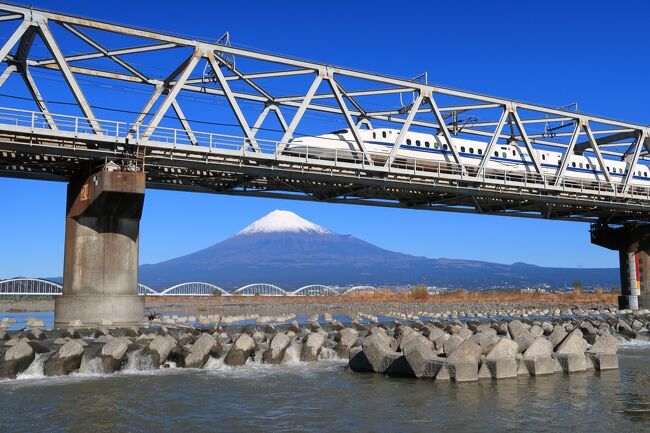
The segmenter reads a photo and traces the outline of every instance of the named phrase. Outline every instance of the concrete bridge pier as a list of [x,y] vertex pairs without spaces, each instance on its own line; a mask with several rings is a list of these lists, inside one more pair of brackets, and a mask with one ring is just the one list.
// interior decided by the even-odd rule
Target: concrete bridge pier
[[144,201],[145,177],[143,170],[133,165],[123,166],[110,162],[97,171],[88,172],[68,184],[67,199],[63,294],[55,299],[55,326],[66,326],[71,320],[81,320],[84,325],[93,325],[109,319],[114,325],[136,324],[144,320],[144,298],[137,294],[139,227]]
[[619,308],[636,310],[640,308],[650,308],[650,282],[649,278],[650,266],[650,224],[627,224],[613,226],[605,223],[598,223],[591,226],[591,240],[594,244],[619,251],[619,258],[621,289],[621,294],[619,298]]

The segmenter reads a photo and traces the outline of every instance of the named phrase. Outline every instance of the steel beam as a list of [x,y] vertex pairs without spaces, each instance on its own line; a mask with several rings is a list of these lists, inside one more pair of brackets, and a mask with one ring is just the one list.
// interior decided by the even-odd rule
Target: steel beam
[[391,166],[402,144],[404,137],[408,131],[422,102],[425,96],[420,93],[409,109],[407,117],[405,122],[402,126],[388,157],[386,163],[385,163],[387,167]]
[[160,122],[178,95],[185,81],[190,75],[196,66],[201,56],[201,53],[196,52],[189,56],[186,60],[180,67],[176,69],[172,75],[180,74],[178,79],[168,92],[164,100],[161,104],[142,136],[144,138],[149,138],[153,132],[158,126]]
[[[245,77],[245,75],[235,67],[231,65],[221,56],[213,53],[213,54],[218,61],[231,71],[234,75],[238,77],[255,90],[265,97],[270,101],[273,101],[273,96],[249,78]],[[225,82],[227,81],[225,76],[223,76],[223,81]]]
[[149,80],[147,77],[131,65],[116,55],[110,54],[109,51],[93,39],[82,32],[70,24],[64,23],[62,26],[75,35],[107,57],[142,80],[142,82],[148,82]]
[[254,125],[251,129],[251,133],[253,138],[261,128],[261,126],[266,118],[270,111],[273,111],[277,118],[283,131],[287,131],[288,126],[279,108],[272,104],[267,104],[262,111],[258,117]]
[[601,153],[597,143],[592,133],[590,125],[587,122],[583,127],[587,135],[593,151],[600,166],[607,183],[613,188],[615,188],[611,180],[611,177],[608,171]]
[[278,151],[280,154],[288,142],[293,136],[293,134],[309,105],[312,98],[320,85],[322,81],[322,77],[320,73],[318,73],[306,94],[303,100],[300,104],[297,111],[294,115],[288,127],[280,141]]
[[633,157],[628,170],[625,176],[623,183],[621,188],[624,193],[630,181],[634,175],[634,167],[637,165],[640,153],[646,139],[647,138],[645,133],[640,133],[635,142],[635,151],[634,149]]
[[427,98],[431,106],[431,110],[433,113],[439,126],[439,128],[443,135],[446,141],[456,163],[461,167],[461,171],[464,171],[463,164],[460,158],[460,156],[454,144],[453,143],[451,135],[442,115],[435,101],[432,93],[428,93]]
[[[88,60],[106,57],[107,56],[116,56],[142,53],[146,52],[163,50],[177,47],[179,45],[172,43],[166,43],[162,44],[154,44],[124,48],[120,49],[108,50],[105,53],[100,51],[76,55],[66,56],[65,59],[68,63],[75,61]],[[56,64],[56,60],[51,58],[49,59],[31,60],[33,66],[37,66],[42,67],[54,64]]]
[[7,65],[5,69],[0,76],[0,87],[2,86],[12,73],[16,71],[17,69],[16,65]]
[[220,66],[212,52],[207,52],[207,58],[213,70],[231,108],[247,140],[245,146],[252,146],[256,152],[260,150],[258,145],[254,138],[247,121],[237,102],[237,101],[230,88],[220,68]]
[[531,160],[537,173],[541,176],[546,185],[546,180],[541,170],[541,167],[537,159],[537,157],[523,125],[515,107],[511,111],[511,116],[519,130],[520,136],[524,142],[529,154]]
[[21,75],[29,91],[44,117],[49,126],[53,130],[57,130],[58,128],[49,110],[45,101],[42,96],[32,75],[28,68],[25,68]]
[[334,80],[332,76],[328,76],[327,81],[335,96],[335,98],[340,109],[344,116],[346,122],[351,131],[358,148],[362,154],[362,160],[368,160],[372,165],[372,158],[368,152],[364,143],[364,141],[360,134],[355,122],[353,120],[342,96],[337,84]]
[[101,128],[95,117],[94,112],[87,101],[83,92],[78,84],[76,79],[65,60],[64,57],[49,28],[47,22],[39,21],[38,26],[43,40],[60,68],[65,80],[82,112],[87,119],[94,132],[99,135],[103,135]]
[[173,100],[171,104],[172,107],[188,138],[193,145],[199,145],[195,135],[190,126],[177,100]]
[[251,134],[254,138],[257,133],[261,127],[268,114],[271,109],[271,105],[266,105],[258,117],[256,121],[251,129]]
[[37,27],[31,26],[23,35],[20,39],[14,58],[15,65],[13,65],[19,72],[27,88],[46,121],[51,129],[56,130],[58,129],[50,113],[46,103],[40,92],[27,64],[28,57],[37,32]]
[[161,83],[157,84],[153,92],[150,97],[145,104],[145,105],[132,124],[132,126],[127,135],[127,138],[130,138],[134,133],[139,136],[139,130],[140,126],[147,116],[151,111],[156,102],[162,94],[165,86]]
[[562,157],[560,167],[556,175],[557,176],[554,185],[559,185],[563,177],[568,166],[569,161],[570,157],[574,154],[574,149],[579,135],[582,128],[581,122],[576,122],[568,147]]
[[483,172],[485,166],[489,161],[491,157],[492,151],[498,140],[501,134],[501,132],[506,121],[510,115],[510,110],[504,106],[503,108],[503,112],[496,126],[494,133],[485,149],[484,154],[479,164],[478,171],[479,174]]
[[16,45],[23,35],[32,24],[28,21],[24,19],[18,27],[5,43],[0,50],[0,61],[4,61],[7,56],[12,48]]

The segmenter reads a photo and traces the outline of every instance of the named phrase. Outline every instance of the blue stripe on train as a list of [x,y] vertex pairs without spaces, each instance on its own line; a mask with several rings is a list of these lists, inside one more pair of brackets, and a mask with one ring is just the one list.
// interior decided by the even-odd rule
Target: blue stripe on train
[[[448,150],[418,147],[410,145],[402,145],[401,148],[405,148],[409,150],[423,152],[446,154],[451,154],[452,152]],[[514,164],[527,166],[533,164],[532,161],[524,161],[493,156],[489,159],[492,161],[506,162]],[[602,170],[592,169],[588,169],[576,167],[567,167],[566,169],[569,171],[597,174],[602,173]],[[459,152],[460,157],[482,159],[483,155]],[[367,143],[380,145],[390,147],[392,147],[394,143],[389,143],[377,141],[367,141]],[[541,167],[551,168],[555,169],[558,166],[551,164],[542,163]],[[650,180],[650,177],[634,175],[632,178],[644,180]],[[610,172],[610,176],[624,177],[625,174]]]

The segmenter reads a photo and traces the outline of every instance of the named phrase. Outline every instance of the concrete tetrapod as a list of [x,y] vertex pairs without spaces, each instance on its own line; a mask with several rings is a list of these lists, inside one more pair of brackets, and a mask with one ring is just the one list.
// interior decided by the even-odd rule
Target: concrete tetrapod
[[[487,355],[484,362],[488,369],[492,378],[497,379],[517,377],[517,365],[516,358],[519,348],[517,342],[506,337],[501,337],[497,343],[495,344]],[[520,336],[525,334],[523,332]]]
[[349,357],[349,350],[357,343],[359,334],[357,330],[352,328],[344,328],[339,331],[334,340],[338,344],[335,346],[335,350],[339,358],[345,358]]
[[380,373],[384,373],[396,359],[400,357],[400,353],[393,351],[387,343],[385,339],[380,336],[380,333],[370,335],[362,342],[362,349],[366,359],[371,367],[373,372]]
[[618,369],[618,358],[617,354],[619,343],[616,337],[609,335],[604,335],[597,338],[595,342],[587,351],[587,355],[592,362],[596,370]]
[[70,340],[63,345],[51,356],[47,360],[44,364],[44,369],[43,371],[46,376],[54,376],[67,375],[79,369],[84,351],[84,346],[77,340]]
[[1,366],[0,373],[0,377],[3,377],[15,379],[18,374],[27,369],[35,357],[35,352],[31,345],[23,341],[19,341],[10,347],[4,354],[4,361]]
[[292,338],[283,333],[278,332],[272,338],[268,349],[263,353],[262,362],[270,364],[280,364],[288,347],[292,343]]
[[459,382],[473,381],[478,380],[478,364],[481,354],[481,349],[477,344],[469,340],[465,340],[447,357],[448,361],[447,366],[449,370],[452,380]]
[[221,354],[221,347],[215,338],[208,334],[203,334],[193,343],[185,357],[185,368],[203,368],[209,357],[212,355],[218,358]]
[[105,373],[111,373],[120,370],[125,360],[125,357],[130,341],[123,337],[118,338],[114,338],[103,346],[101,352],[101,357],[102,371]]
[[300,360],[304,362],[310,362],[317,361],[322,348],[326,340],[322,333],[314,332],[309,334],[303,344],[300,357]]
[[230,366],[240,366],[245,365],[247,361],[253,354],[256,346],[254,340],[249,335],[244,333],[239,336],[232,345],[225,358],[224,363]]
[[553,343],[542,337],[538,337],[526,350],[523,355],[523,362],[530,375],[534,376],[545,375],[554,373],[554,368],[555,362],[552,357],[553,353]]

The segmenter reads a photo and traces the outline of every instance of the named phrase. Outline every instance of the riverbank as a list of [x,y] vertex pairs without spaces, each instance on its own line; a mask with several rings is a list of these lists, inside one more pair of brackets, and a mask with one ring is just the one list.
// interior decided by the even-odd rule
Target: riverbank
[[[341,296],[288,297],[236,296],[186,297],[173,296],[161,297],[146,296],[146,312],[199,314],[204,313],[228,315],[254,314],[267,315],[278,315],[290,313],[301,315],[321,314],[325,312],[346,315],[360,313],[375,315],[382,314],[388,311],[409,314],[420,311],[439,313],[462,311],[486,315],[493,311],[506,310],[555,309],[565,307],[575,307],[594,310],[611,309],[615,307],[617,300],[617,293],[568,293],[564,294],[546,293],[525,293],[501,291],[480,292],[455,291],[438,295],[416,296],[409,292],[385,292]],[[43,312],[54,312],[54,300],[0,300],[0,313]]]

